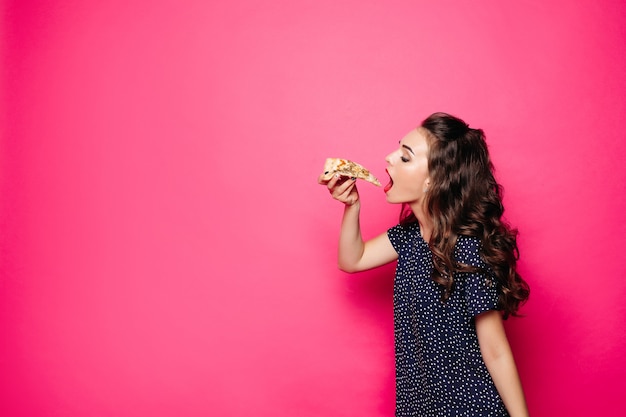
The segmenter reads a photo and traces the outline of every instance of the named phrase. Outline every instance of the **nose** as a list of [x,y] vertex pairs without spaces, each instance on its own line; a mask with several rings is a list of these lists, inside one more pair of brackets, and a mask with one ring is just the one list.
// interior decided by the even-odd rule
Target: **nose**
[[388,165],[392,165],[393,157],[395,153],[395,151],[389,154],[385,157],[385,161],[386,161]]

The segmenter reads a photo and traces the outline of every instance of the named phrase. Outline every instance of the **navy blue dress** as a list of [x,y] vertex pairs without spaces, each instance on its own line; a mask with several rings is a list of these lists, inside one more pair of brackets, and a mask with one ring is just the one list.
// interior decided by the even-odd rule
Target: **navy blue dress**
[[[394,284],[394,330],[396,365],[396,416],[438,416],[509,416],[482,358],[476,333],[474,317],[479,314],[497,308],[498,295],[496,285],[488,285],[485,273],[455,273],[455,288],[446,304],[441,301],[442,288],[431,279],[433,266],[432,253],[422,237],[417,222],[406,225],[398,225],[388,230],[389,239],[399,256]],[[479,254],[480,243],[477,238],[461,236],[454,249],[457,262],[479,267],[486,267]]]

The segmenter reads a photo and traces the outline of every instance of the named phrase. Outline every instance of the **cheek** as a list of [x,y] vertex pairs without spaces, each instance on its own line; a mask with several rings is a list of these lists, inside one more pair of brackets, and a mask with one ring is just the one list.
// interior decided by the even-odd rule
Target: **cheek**
[[421,169],[417,169],[403,171],[398,177],[396,182],[394,178],[394,186],[396,189],[397,196],[403,200],[410,201],[414,201],[423,198],[424,192],[424,185],[427,177]]
[[418,189],[425,180],[427,176],[422,169],[416,167],[411,169],[407,169],[401,173],[402,181],[406,186],[411,188]]
[[409,198],[416,196],[419,189],[417,179],[414,175],[403,175],[398,182],[394,182],[394,185],[398,185],[397,190],[399,192],[403,195]]

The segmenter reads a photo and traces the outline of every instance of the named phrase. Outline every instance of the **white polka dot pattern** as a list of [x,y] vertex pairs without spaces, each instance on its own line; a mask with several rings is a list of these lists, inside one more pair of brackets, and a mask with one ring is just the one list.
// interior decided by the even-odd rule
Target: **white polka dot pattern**
[[[442,288],[431,279],[433,266],[432,253],[420,233],[418,223],[394,226],[388,232],[391,243],[399,255],[394,286],[394,330],[396,361],[396,416],[438,416],[508,416],[481,356],[473,318],[480,313],[497,308],[497,287],[488,285],[485,273],[455,273],[455,289],[446,304],[441,301]],[[455,248],[455,257],[458,262],[480,267],[486,267],[479,254],[480,244],[478,239],[470,237],[460,237]]]

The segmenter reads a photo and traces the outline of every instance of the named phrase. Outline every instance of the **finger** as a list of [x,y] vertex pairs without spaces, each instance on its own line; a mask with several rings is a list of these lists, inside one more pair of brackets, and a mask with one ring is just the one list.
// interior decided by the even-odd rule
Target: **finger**
[[328,189],[332,192],[338,184],[342,184],[340,182],[341,177],[337,174],[336,174],[328,181],[327,185]]
[[336,192],[339,194],[343,194],[347,191],[350,192],[355,185],[356,183],[356,178],[352,178],[344,177],[341,182],[336,188]]
[[324,185],[328,183],[328,182],[329,181],[324,179],[325,175],[324,174],[320,174],[317,180],[318,182],[318,184],[320,184]]
[[333,198],[346,203],[351,199],[358,198],[358,191],[355,189],[356,185],[354,181],[348,180],[343,184],[336,189],[332,193]]
[[351,205],[355,204],[359,199],[358,191],[357,191],[354,183],[353,182],[352,186],[347,189],[338,199],[340,201],[344,202],[344,204]]

